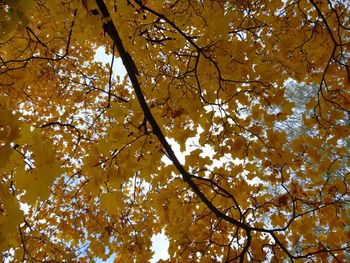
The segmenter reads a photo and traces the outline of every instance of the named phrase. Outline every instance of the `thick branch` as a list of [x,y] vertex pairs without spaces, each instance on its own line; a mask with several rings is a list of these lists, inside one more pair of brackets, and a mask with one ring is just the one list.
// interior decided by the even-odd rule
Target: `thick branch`
[[[189,185],[192,190],[209,209],[219,218],[221,218],[245,230],[249,234],[250,227],[247,225],[235,219],[228,216],[216,208],[202,192],[196,184],[192,181],[191,176],[182,165],[179,161],[165,137],[148,106],[144,97],[141,87],[137,78],[138,72],[137,68],[131,56],[125,49],[118,32],[114,24],[111,19],[110,19],[102,25],[104,29],[115,43],[116,46],[123,63],[126,69],[136,95],[145,117],[150,124],[154,133],[160,141],[168,156],[182,176],[184,181]],[[101,12],[104,19],[110,18],[109,12],[103,0],[95,0]]]

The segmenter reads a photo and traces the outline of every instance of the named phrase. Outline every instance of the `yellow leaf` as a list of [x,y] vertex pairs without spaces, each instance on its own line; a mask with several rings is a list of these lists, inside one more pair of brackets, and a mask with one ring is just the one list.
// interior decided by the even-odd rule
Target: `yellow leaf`
[[117,191],[113,192],[109,192],[101,195],[100,200],[100,205],[101,209],[105,209],[106,210],[108,214],[112,214],[116,213],[117,209],[121,206],[123,205],[123,196],[121,192]]

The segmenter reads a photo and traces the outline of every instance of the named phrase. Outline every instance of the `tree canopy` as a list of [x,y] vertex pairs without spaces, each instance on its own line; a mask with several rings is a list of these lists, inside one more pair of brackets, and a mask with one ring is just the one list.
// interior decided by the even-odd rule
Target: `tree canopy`
[[[0,250],[4,260],[16,262],[89,262],[115,255],[115,262],[146,262],[152,257],[151,236],[163,231],[169,240],[169,262],[344,262],[350,260],[350,0],[171,0],[167,1],[145,0],[0,0]],[[103,48],[113,57],[109,64],[94,60],[97,48]],[[128,73],[125,78],[118,77],[112,66],[119,57]],[[173,150],[178,145],[181,153]]]

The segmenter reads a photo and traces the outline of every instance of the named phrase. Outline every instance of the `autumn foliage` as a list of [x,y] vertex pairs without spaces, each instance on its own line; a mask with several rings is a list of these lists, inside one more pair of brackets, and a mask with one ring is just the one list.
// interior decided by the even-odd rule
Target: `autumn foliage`
[[[152,256],[151,237],[163,230],[169,241],[169,262],[350,262],[350,2],[346,0],[203,0],[55,0],[0,0],[0,249],[4,261],[21,262],[89,262],[115,255],[115,262],[147,262]],[[96,50],[102,47],[113,58],[106,64],[94,60]],[[127,72],[126,78],[119,78],[112,66],[120,58]]]

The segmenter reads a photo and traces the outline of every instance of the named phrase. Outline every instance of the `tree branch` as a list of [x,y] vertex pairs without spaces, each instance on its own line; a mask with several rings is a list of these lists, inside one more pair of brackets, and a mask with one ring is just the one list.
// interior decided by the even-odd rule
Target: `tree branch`
[[106,22],[102,25],[104,29],[115,43],[120,56],[125,67],[138,100],[146,119],[150,124],[154,133],[160,141],[168,156],[178,171],[182,176],[183,180],[189,185],[192,190],[209,209],[219,218],[221,218],[232,224],[245,230],[249,236],[250,226],[228,216],[222,212],[215,206],[209,200],[202,192],[196,184],[192,181],[191,174],[187,172],[180,162],[167,141],[164,135],[149,108],[144,97],[140,84],[137,78],[138,72],[137,68],[130,54],[126,51],[118,32],[114,24],[110,18],[109,12],[103,0],[95,0]]

